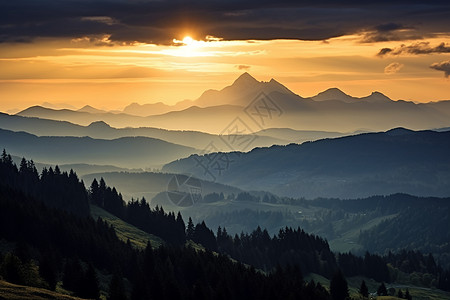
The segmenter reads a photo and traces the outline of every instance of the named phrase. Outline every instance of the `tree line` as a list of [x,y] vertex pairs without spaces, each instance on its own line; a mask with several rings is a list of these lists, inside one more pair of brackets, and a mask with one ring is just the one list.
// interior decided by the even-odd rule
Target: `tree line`
[[[432,254],[426,255],[419,252],[409,251],[406,256],[402,252],[396,255],[390,253],[384,256],[367,252],[362,257],[349,253],[333,253],[325,239],[315,235],[306,233],[303,229],[287,227],[280,229],[277,235],[270,236],[267,230],[258,227],[250,233],[245,233],[230,235],[225,228],[219,227],[216,233],[208,227],[204,221],[194,224],[190,217],[186,226],[179,212],[175,218],[174,213],[165,213],[162,207],[151,208],[144,198],[140,200],[133,200],[127,204],[123,200],[121,195],[107,185],[102,177],[99,184],[94,178],[89,191],[91,201],[119,217],[145,231],[159,236],[175,245],[181,245],[187,240],[191,240],[203,246],[208,250],[217,252],[254,267],[269,272],[277,266],[296,265],[305,273],[316,273],[329,278],[339,269],[347,276],[365,276],[381,282],[391,282],[397,279],[388,265],[408,274],[431,274],[435,286],[446,289],[446,271],[437,265]],[[248,193],[239,193],[237,197],[246,198]],[[218,199],[223,198],[221,194],[212,194]],[[112,210],[113,206],[121,209]],[[162,229],[158,224],[165,224]],[[97,194],[104,195],[98,198]]]

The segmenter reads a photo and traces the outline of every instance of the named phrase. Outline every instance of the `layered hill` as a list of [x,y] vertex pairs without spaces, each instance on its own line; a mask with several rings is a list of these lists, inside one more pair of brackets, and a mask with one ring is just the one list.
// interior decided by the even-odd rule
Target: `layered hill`
[[187,172],[246,189],[265,190],[285,196],[314,198],[319,197],[329,197],[352,198],[381,194],[383,195],[401,192],[419,195],[447,196],[450,192],[450,132],[416,131],[398,128],[384,132],[361,134],[357,135],[284,146],[256,149],[248,153],[214,153],[203,156],[196,156],[176,161],[164,166],[163,171],[172,172]]
[[73,164],[80,163],[102,165],[111,165],[126,168],[154,168],[173,160],[184,157],[194,153],[199,153],[200,150],[171,143],[157,139],[144,137],[126,137],[109,140],[86,137],[40,137],[24,132],[16,132],[0,129],[0,147],[6,149],[13,154],[20,157],[27,156],[43,163],[62,164]]
[[[24,131],[39,136],[62,136],[89,137],[99,139],[115,139],[125,137],[137,136],[155,138],[189,147],[198,148],[204,148],[211,143],[216,147],[217,151],[228,151],[235,150],[248,151],[255,147],[267,147],[275,144],[280,145],[285,145],[291,143],[298,143],[315,140],[322,138],[342,136],[346,134],[338,132],[306,131],[302,131],[285,128],[274,128],[262,130],[253,133],[224,135],[210,134],[197,131],[175,130],[169,130],[158,128],[145,127],[135,128],[115,128],[102,121],[97,121],[92,123],[87,126],[83,126],[65,121],[60,121],[30,117],[26,117],[15,115],[11,115],[0,113],[0,128],[13,131]],[[232,149],[224,143],[224,139],[246,139],[249,138],[253,141],[250,146],[236,144]]]

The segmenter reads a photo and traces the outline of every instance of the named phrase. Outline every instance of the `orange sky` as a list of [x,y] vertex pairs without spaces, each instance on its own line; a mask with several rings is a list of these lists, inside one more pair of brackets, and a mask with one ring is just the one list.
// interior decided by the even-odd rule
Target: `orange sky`
[[381,48],[400,49],[402,44],[408,46],[421,45],[432,49],[443,43],[447,46],[450,42],[450,35],[440,35],[424,40],[411,40],[363,43],[364,34],[356,34],[322,41],[278,40],[224,41],[207,36],[202,42],[189,39],[182,41],[174,40],[173,45],[161,45],[138,43],[125,45],[110,41],[107,35],[94,41],[87,38],[72,39],[54,38],[40,38],[31,43],[0,43],[0,111],[9,111],[47,102],[65,104],[79,108],[87,104],[98,108],[121,109],[132,102],[145,103],[163,102],[171,105],[185,99],[197,99],[205,89],[220,89],[230,84],[242,73],[247,71],[257,79],[267,81],[273,77],[296,93],[304,97],[312,96],[330,87],[336,87],[353,96],[367,96],[373,91],[380,91],[391,98],[424,102],[440,100],[450,100],[450,79],[444,76],[444,72],[429,67],[433,64],[450,61],[450,53],[430,51],[426,54],[413,54],[406,51],[394,55],[376,56]]

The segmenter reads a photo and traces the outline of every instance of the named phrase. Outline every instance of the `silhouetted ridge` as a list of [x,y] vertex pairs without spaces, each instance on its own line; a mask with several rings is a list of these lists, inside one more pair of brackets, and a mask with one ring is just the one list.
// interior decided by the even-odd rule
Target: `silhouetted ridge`
[[93,122],[89,125],[87,126],[90,128],[99,128],[110,129],[111,127],[110,125],[103,121],[97,121]]
[[331,88],[324,91],[313,97],[312,98],[317,101],[334,100],[339,100],[343,98],[349,97],[350,96],[344,93],[344,92],[337,88]]
[[372,92],[370,96],[364,97],[360,99],[362,100],[366,100],[370,102],[388,102],[392,101],[390,98],[380,92],[374,91],[376,92]]
[[406,135],[414,134],[415,132],[409,129],[408,129],[401,127],[397,127],[399,128],[394,128],[390,130],[386,131],[386,135],[387,134],[391,136],[395,136]]

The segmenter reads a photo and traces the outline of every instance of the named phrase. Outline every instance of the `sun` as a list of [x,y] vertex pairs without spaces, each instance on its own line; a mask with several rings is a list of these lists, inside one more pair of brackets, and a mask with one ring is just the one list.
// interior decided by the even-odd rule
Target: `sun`
[[221,46],[218,44],[222,42],[219,39],[208,36],[207,35],[206,40],[197,40],[193,38],[189,35],[184,35],[183,39],[179,40],[174,37],[173,42],[169,49],[164,49],[161,53],[173,56],[184,57],[196,57],[215,56],[217,55],[216,50],[210,50],[212,49],[216,49]]
[[188,36],[185,36],[182,41],[183,43],[184,44],[188,46],[192,45],[196,42],[195,41],[192,37]]

